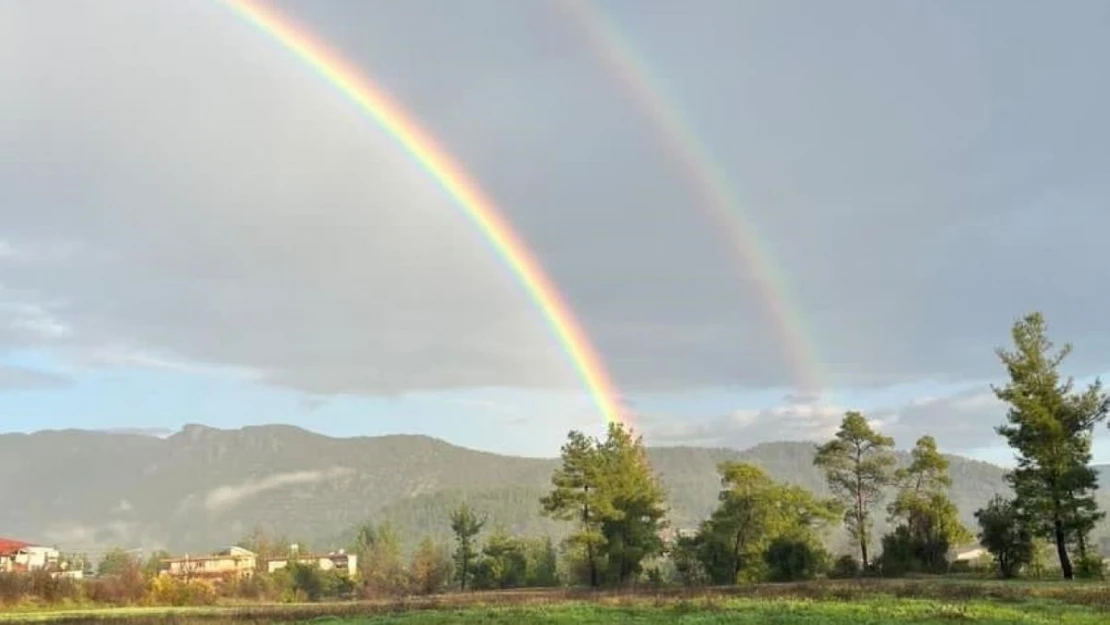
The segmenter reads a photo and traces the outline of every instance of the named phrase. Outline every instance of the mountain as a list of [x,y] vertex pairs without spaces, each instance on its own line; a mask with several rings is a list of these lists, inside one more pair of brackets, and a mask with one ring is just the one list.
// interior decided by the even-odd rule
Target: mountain
[[[434,438],[409,435],[333,438],[285,425],[252,426],[231,431],[190,424],[171,436],[159,438],[131,433],[72,430],[0,435],[0,535],[58,545],[62,550],[95,552],[111,546],[165,548],[175,551],[207,551],[238,540],[256,526],[323,548],[339,546],[357,524],[368,520],[393,522],[409,545],[425,534],[448,538],[447,512],[465,499],[489,515],[489,526],[502,525],[513,532],[562,536],[569,528],[539,516],[537,499],[545,492],[557,460],[511,457],[462,448]],[[686,447],[650,448],[650,460],[668,488],[674,526],[693,527],[715,507],[719,484],[714,467],[723,460],[745,460],[764,467],[773,477],[828,494],[821,474],[812,465],[812,443],[780,442],[759,445],[745,451]],[[951,455],[952,495],[968,525],[974,527],[973,512],[994,493],[1005,491],[1000,467]]]

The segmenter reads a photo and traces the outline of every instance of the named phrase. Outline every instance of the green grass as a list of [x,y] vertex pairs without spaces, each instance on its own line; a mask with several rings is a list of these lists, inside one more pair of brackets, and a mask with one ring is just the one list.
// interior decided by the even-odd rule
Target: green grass
[[1069,606],[1053,602],[1033,602],[1015,605],[981,602],[954,604],[923,600],[899,600],[890,598],[847,602],[831,601],[733,599],[719,602],[694,601],[678,602],[671,605],[605,605],[594,603],[573,603],[543,606],[470,608],[461,610],[427,611],[344,619],[327,619],[311,621],[316,625],[426,625],[468,624],[515,625],[523,623],[549,625],[581,625],[593,623],[624,623],[646,625],[682,624],[687,625],[731,624],[740,625],[879,625],[907,623],[926,625],[964,622],[985,625],[1020,624],[1091,625],[1107,623],[1107,614],[1079,606]]
[[112,608],[55,610],[0,611],[0,624],[37,622],[58,625],[95,622],[129,625],[255,625],[278,623],[311,623],[315,625],[403,625],[544,623],[548,624],[623,623],[641,624],[668,623],[701,624],[718,623],[800,625],[868,625],[910,623],[921,625],[945,623],[992,624],[1010,623],[1076,625],[1110,623],[1110,585],[1103,583],[1013,582],[961,580],[921,579],[913,580],[831,580],[790,584],[761,584],[725,588],[596,593],[579,590],[526,590],[455,594],[365,602],[298,604],[245,604],[190,608]]

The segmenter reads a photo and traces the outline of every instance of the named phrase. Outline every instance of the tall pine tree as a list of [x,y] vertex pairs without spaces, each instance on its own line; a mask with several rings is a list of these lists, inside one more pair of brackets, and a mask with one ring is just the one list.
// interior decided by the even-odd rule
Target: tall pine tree
[[661,530],[665,527],[665,494],[659,481],[650,468],[641,439],[618,423],[609,426],[605,441],[587,438],[582,432],[572,431],[562,449],[562,464],[552,475],[553,490],[541,499],[541,506],[544,513],[554,518],[576,522],[578,527],[571,540],[582,547],[585,553],[591,586],[597,587],[604,581],[625,583],[640,573],[643,561],[662,552]]
[[818,448],[813,463],[824,470],[830,488],[845,506],[845,525],[851,537],[859,546],[862,564],[866,569],[869,564],[869,544],[872,527],[872,508],[880,502],[884,487],[893,482],[895,462],[893,452],[894,440],[873,430],[861,413],[849,410],[845,416],[834,438]]
[[1012,328],[1013,352],[998,348],[997,353],[1008,372],[1011,381],[1003,387],[992,387],[997,397],[1009,405],[1006,423],[995,429],[1017,453],[1017,467],[1006,476],[1014,490],[1016,506],[1034,533],[1054,541],[1064,579],[1073,579],[1074,573],[1068,547],[1075,544],[1081,558],[1086,558],[1087,538],[1093,526],[1105,514],[1098,511],[1094,496],[1097,485],[1097,473],[1090,468],[1092,435],[1095,425],[1106,418],[1110,402],[1097,379],[1084,391],[1074,391],[1072,378],[1062,379],[1057,369],[1071,351],[1071,344],[1054,353],[1043,314],[1034,312],[1017,321]]

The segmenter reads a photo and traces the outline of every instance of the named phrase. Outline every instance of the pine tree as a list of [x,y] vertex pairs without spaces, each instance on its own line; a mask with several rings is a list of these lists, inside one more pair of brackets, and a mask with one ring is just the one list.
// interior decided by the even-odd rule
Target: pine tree
[[1055,544],[1064,579],[1073,579],[1074,573],[1067,545],[1077,544],[1082,559],[1086,557],[1087,536],[1096,522],[1104,516],[1097,508],[1094,498],[1098,474],[1090,467],[1093,427],[1106,418],[1110,402],[1097,379],[1083,392],[1073,391],[1073,379],[1062,379],[1057,369],[1072,350],[1070,344],[1053,353],[1053,343],[1046,337],[1047,327],[1043,316],[1035,311],[1018,321],[1012,326],[1013,352],[999,348],[996,352],[1009,373],[1010,381],[1005,387],[991,387],[999,399],[1010,405],[1006,422],[995,429],[1017,453],[1017,467],[1006,476],[1016,495],[1016,506],[1035,535],[1051,539]]
[[643,560],[663,552],[661,532],[666,526],[665,493],[660,482],[649,466],[642,439],[619,424],[614,423],[609,426],[607,439],[598,446],[602,469],[601,484],[605,502],[602,532],[606,539],[603,548],[608,561],[610,577],[620,584],[625,584],[641,573]]
[[601,471],[596,443],[579,431],[571,431],[561,450],[562,464],[553,474],[551,480],[554,489],[540,500],[542,512],[556,519],[576,522],[578,527],[569,540],[585,549],[590,587],[600,586],[600,572],[598,556],[604,537],[600,529],[601,521],[599,510],[602,506]]
[[455,555],[456,574],[460,583],[460,590],[466,590],[468,580],[472,573],[471,567],[477,555],[477,551],[475,547],[475,538],[480,533],[486,522],[485,518],[480,518],[465,502],[450,514],[451,528],[455,535],[457,545]]
[[883,564],[884,572],[900,572],[919,568],[933,572],[942,572],[947,566],[947,553],[950,547],[971,539],[971,534],[960,522],[957,508],[946,493],[952,482],[948,474],[949,461],[938,451],[935,439],[927,435],[918,439],[911,453],[911,464],[895,471],[895,481],[899,487],[898,495],[888,508],[891,522],[900,522],[893,533],[884,537]]
[[625,583],[640,573],[643,561],[662,552],[661,530],[665,527],[665,494],[658,479],[651,470],[641,439],[619,424],[610,424],[605,441],[589,438],[577,431],[570,432],[562,451],[562,464],[552,475],[553,490],[540,501],[543,513],[557,519],[577,522],[578,528],[571,538],[572,543],[581,546],[585,553],[590,585],[597,588],[602,582],[602,573],[609,582]]
[[871,509],[881,501],[883,489],[892,482],[895,463],[893,452],[894,439],[874,431],[860,412],[848,411],[834,439],[818,448],[813,463],[824,470],[830,488],[846,506],[844,521],[849,534],[859,547],[863,567],[867,568],[869,564],[868,548],[872,526]]
[[[768,577],[770,567],[786,570],[795,568],[783,559],[790,560],[804,551],[809,555],[815,555],[821,551],[817,530],[837,517],[840,506],[834,501],[819,501],[812,493],[798,486],[775,483],[761,468],[746,463],[726,462],[719,465],[722,489],[718,497],[720,503],[709,519],[703,522],[692,544],[686,543],[700,562],[700,568],[714,583],[733,584],[742,581],[756,581]],[[768,550],[777,540],[780,544],[773,557],[768,558]]]

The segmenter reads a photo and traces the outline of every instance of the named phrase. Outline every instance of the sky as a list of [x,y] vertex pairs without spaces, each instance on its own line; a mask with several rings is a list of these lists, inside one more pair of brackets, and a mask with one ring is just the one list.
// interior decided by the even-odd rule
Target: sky
[[[947,451],[1007,464],[1010,456],[993,430],[1006,414],[989,389],[1004,373],[993,350],[1008,343],[1011,322],[1034,309],[1046,314],[1053,340],[1076,346],[1064,370],[1083,381],[1110,371],[1104,234],[1110,225],[1110,72],[1110,3],[1090,1],[795,2],[609,0],[574,11],[557,1],[363,2],[319,0],[273,4],[389,94],[476,179],[535,255],[592,341],[627,406],[627,417],[649,444],[745,447],[771,440],[819,440],[832,434],[845,410],[861,409],[905,449],[927,432]],[[605,424],[569,357],[523,286],[448,194],[378,125],[318,74],[220,2],[39,0],[0,3],[0,413],[0,431],[80,428],[170,433],[188,422],[223,427],[285,422],[335,436],[423,433],[469,447],[532,456],[554,456],[570,428],[600,433]],[[1095,459],[1110,462],[1110,430],[1101,427]]]

